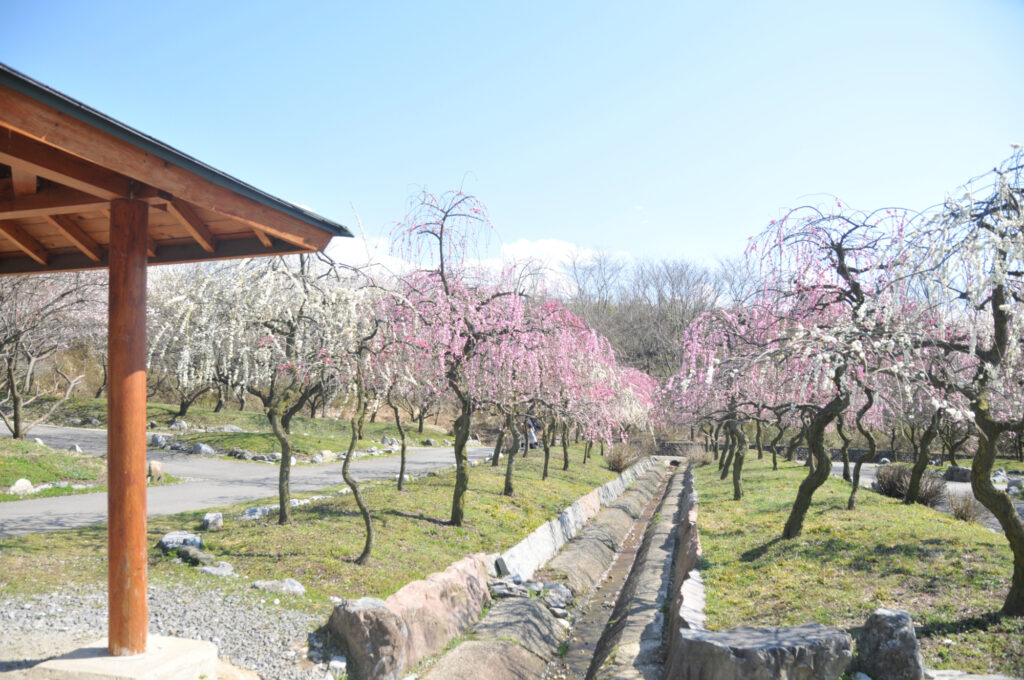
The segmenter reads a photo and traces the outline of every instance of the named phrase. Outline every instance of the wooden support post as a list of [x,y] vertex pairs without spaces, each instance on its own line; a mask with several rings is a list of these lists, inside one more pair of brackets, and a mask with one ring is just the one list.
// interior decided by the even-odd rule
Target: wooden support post
[[109,652],[117,657],[145,653],[148,625],[147,596],[146,470],[146,296],[148,225],[148,204],[136,200],[116,199],[111,202],[109,259],[110,263],[108,351],[109,359],[108,416],[108,522]]

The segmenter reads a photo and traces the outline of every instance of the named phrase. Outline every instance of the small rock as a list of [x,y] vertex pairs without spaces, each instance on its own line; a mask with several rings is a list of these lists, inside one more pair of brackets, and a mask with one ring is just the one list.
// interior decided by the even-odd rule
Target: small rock
[[346,657],[340,656],[335,656],[330,659],[328,666],[328,669],[335,673],[344,673],[347,669],[347,661]]
[[202,525],[204,530],[211,531],[217,531],[223,528],[223,515],[219,512],[209,512],[204,515]]
[[545,590],[544,599],[550,609],[566,609],[573,601],[573,595],[570,589],[566,586],[559,583],[553,584],[545,584]]
[[167,445],[169,441],[169,437],[166,435],[158,433],[154,433],[150,435],[149,442],[149,446],[155,448],[163,448]]
[[530,592],[526,587],[514,582],[511,576],[499,579],[488,579],[488,587],[493,598],[507,598],[514,597],[525,598],[529,597]]
[[305,595],[305,588],[297,581],[291,578],[287,578],[282,581],[264,580],[253,581],[252,587],[257,589],[291,595]]
[[423,446],[430,447],[437,446],[437,442],[433,439],[432,438],[428,438],[423,440],[422,439],[421,445]]
[[76,453],[83,453],[83,450],[78,444],[74,444],[68,448],[68,451]]
[[557,618],[562,619],[568,619],[568,611],[563,608],[553,607],[549,607],[549,611]]
[[180,419],[175,419],[168,428],[176,431],[183,431],[188,429],[189,425],[184,421]]
[[89,417],[82,420],[82,424],[89,426],[98,426],[102,423],[99,420],[93,417]]
[[198,548],[190,545],[180,545],[177,550],[177,555],[185,562],[195,567],[200,565],[207,566],[214,564],[215,559],[213,555]]
[[8,493],[20,496],[23,496],[34,493],[34,488],[31,482],[24,478],[20,478],[13,483],[8,490]]
[[222,561],[217,561],[213,566],[200,566],[199,571],[212,575],[220,577],[236,576],[233,567],[230,563]]
[[244,432],[241,428],[233,424],[227,424],[211,428],[208,430],[212,432],[235,433],[240,433]]
[[39,438],[37,437],[32,440],[34,443],[40,446],[45,446],[44,442]]
[[323,462],[323,458],[321,454],[317,453],[312,456],[311,462],[315,464],[319,464]]
[[883,458],[879,460],[878,465],[883,465],[890,464],[892,461],[888,458]]
[[152,420],[148,422],[147,427],[148,428],[150,429],[158,427],[160,425],[155,421]]
[[192,448],[192,453],[196,455],[211,456],[216,455],[216,451],[212,447],[207,444],[203,443],[195,443]]
[[147,475],[150,479],[152,483],[157,484],[164,482],[164,474],[162,469],[162,465],[159,461],[153,460],[148,463]]

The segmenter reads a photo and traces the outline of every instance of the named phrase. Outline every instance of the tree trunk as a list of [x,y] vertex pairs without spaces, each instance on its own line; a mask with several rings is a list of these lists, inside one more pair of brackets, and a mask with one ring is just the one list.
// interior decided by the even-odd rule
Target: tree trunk
[[456,479],[453,491],[453,496],[450,520],[450,524],[454,526],[463,526],[465,493],[468,488],[470,469],[468,458],[466,454],[466,445],[471,427],[472,403],[465,397],[460,404],[460,412],[454,423],[454,450],[456,469]]
[[423,434],[424,430],[424,422],[426,415],[425,409],[421,409],[419,413],[417,418],[418,424],[418,434]]
[[842,441],[840,453],[843,464],[843,481],[851,482],[851,475],[849,451],[851,440],[846,434],[843,428],[844,424],[842,417],[838,417],[836,424],[837,432]]
[[736,451],[737,445],[731,421],[727,422],[726,429],[725,443],[720,464],[720,480],[725,480],[729,474]]
[[548,479],[549,473],[550,451],[553,439],[553,432],[555,425],[553,418],[543,429],[541,435],[541,441],[544,454],[544,462],[543,467],[542,480]]
[[276,406],[268,408],[266,413],[273,432],[282,447],[282,456],[279,468],[279,524],[283,525],[289,523],[290,495],[290,482],[291,448],[290,439],[285,429],[280,422],[280,415]]
[[714,428],[712,438],[712,448],[713,458],[715,461],[719,461],[719,437],[722,424],[720,421]]
[[758,454],[757,459],[759,460],[763,459],[764,454],[762,442],[762,429],[760,420],[755,420],[755,446]]
[[491,463],[492,467],[498,467],[506,430],[503,426],[498,432],[496,439],[495,445],[493,450]]
[[518,446],[516,446],[507,453],[506,467],[503,494],[505,496],[511,497],[514,491],[513,486],[513,480],[514,460],[518,450]]
[[357,444],[358,438],[359,424],[365,416],[366,404],[361,385],[358,384],[356,408],[350,419],[350,442],[342,468],[342,476],[345,482],[350,489],[364,522],[365,532],[365,540],[362,552],[355,560],[355,564],[362,565],[369,559],[374,543],[374,531],[369,511],[363,499],[357,481],[350,475],[350,466]]
[[563,421],[561,425],[560,436],[561,434],[561,445],[563,453],[563,471],[568,471],[570,466],[569,451],[568,425]]
[[407,439],[405,429],[402,424],[399,410],[397,406],[391,403],[397,429],[400,437],[400,468],[397,486],[398,491],[404,491],[404,485],[406,465],[407,443]]
[[991,473],[997,452],[996,447],[1001,430],[990,417],[987,394],[983,393],[972,405],[979,436],[978,450],[972,463],[971,482],[974,495],[998,520],[1010,545],[1014,565],[1010,588],[1001,611],[1005,616],[1024,616],[1024,519],[1017,512],[1013,502],[1008,494],[995,488],[991,480]]
[[898,462],[898,453],[896,449],[896,442],[898,434],[897,429],[894,427],[890,429],[890,451],[892,458],[892,462]]
[[777,425],[777,432],[769,446],[772,452],[772,466],[773,470],[778,470],[778,444],[784,437],[787,427],[781,424],[781,418],[780,418]]
[[97,389],[95,393],[94,398],[99,399],[102,395],[107,386],[108,378],[108,369],[107,362],[105,359],[101,362],[102,364],[102,381],[100,385]]
[[851,511],[856,508],[856,495],[859,488],[860,474],[863,463],[874,459],[877,451],[877,445],[874,435],[863,425],[863,417],[874,404],[874,391],[869,388],[864,388],[866,400],[864,405],[858,411],[856,417],[856,427],[865,439],[868,448],[867,453],[861,455],[854,464],[851,482],[852,486],[847,509]]
[[217,391],[217,402],[215,406],[214,412],[217,413],[221,412],[225,406],[225,399],[223,387],[219,387]]
[[793,462],[795,457],[795,453],[798,446],[806,431],[806,428],[801,427],[796,434],[792,437],[788,443],[785,457],[788,462]]
[[593,440],[586,440],[584,447],[584,454],[583,463],[585,465],[590,456],[593,446]]
[[238,411],[244,411],[246,407],[246,396],[245,392],[240,392],[238,396],[239,405],[238,407]]
[[805,517],[810,505],[814,492],[825,483],[830,473],[830,466],[827,453],[824,446],[824,431],[828,424],[840,414],[849,404],[849,394],[841,393],[833,398],[823,409],[816,414],[807,430],[806,439],[810,450],[809,455],[816,457],[816,465],[800,484],[795,502],[783,530],[782,539],[790,539],[800,535]]
[[903,504],[913,504],[918,500],[921,479],[929,463],[930,447],[932,442],[938,433],[938,426],[943,412],[939,410],[934,413],[927,428],[922,433],[916,448],[916,459],[912,469],[907,491],[903,500]]
[[733,471],[732,477],[734,492],[734,501],[740,501],[743,495],[741,474],[746,450],[748,445],[745,433],[735,420],[729,420],[729,426],[734,442],[733,448],[734,452],[730,454],[733,459],[732,465]]

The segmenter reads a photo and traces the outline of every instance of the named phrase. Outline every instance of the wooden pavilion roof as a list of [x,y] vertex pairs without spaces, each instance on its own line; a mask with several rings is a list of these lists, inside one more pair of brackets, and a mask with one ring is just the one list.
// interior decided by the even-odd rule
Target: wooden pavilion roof
[[160,264],[321,251],[333,236],[352,236],[343,226],[263,192],[0,64],[0,275],[104,268],[108,265],[109,201],[120,197],[144,200],[149,206],[149,264]]

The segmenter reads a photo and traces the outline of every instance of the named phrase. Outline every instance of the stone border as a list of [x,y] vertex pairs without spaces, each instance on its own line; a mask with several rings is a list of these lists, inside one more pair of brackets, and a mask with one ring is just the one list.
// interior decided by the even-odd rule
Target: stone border
[[688,464],[685,470],[674,471],[657,512],[657,520],[649,525],[635,563],[611,616],[613,622],[595,653],[597,667],[591,666],[596,678],[635,679],[656,679],[662,676],[664,652],[664,635],[666,616],[662,606],[669,598],[674,577],[673,560],[680,537],[676,526],[681,516],[685,517],[693,504],[692,473]]
[[578,499],[557,516],[534,531],[521,542],[494,558],[495,573],[501,576],[518,574],[523,580],[529,580],[537,570],[555,556],[566,543],[578,534],[582,527],[602,509],[613,502],[639,477],[653,465],[652,457],[645,457],[624,471],[617,477]]
[[405,670],[423,658],[436,654],[479,619],[483,606],[491,600],[487,587],[487,572],[493,557],[494,567],[507,573],[510,567],[527,580],[605,506],[615,501],[636,479],[653,465],[651,457],[639,461],[612,480],[583,496],[550,521],[541,526],[518,544],[501,555],[485,558],[482,554],[472,555],[452,564],[444,572],[432,574],[425,579],[411,582],[383,601],[375,598],[364,598],[342,602],[335,607],[328,624],[333,634],[347,650],[350,671],[361,680],[397,680]]

